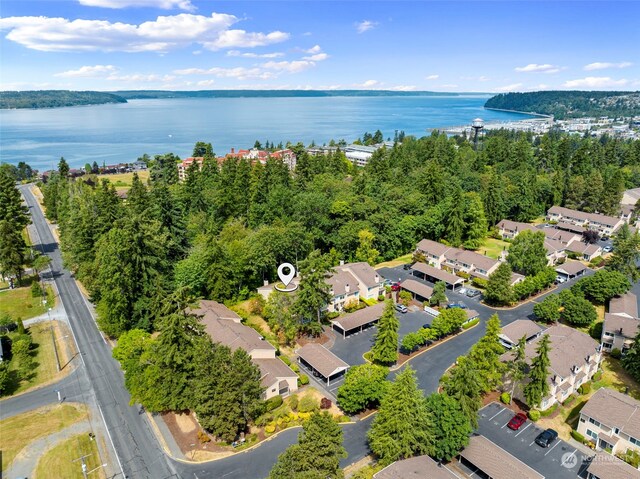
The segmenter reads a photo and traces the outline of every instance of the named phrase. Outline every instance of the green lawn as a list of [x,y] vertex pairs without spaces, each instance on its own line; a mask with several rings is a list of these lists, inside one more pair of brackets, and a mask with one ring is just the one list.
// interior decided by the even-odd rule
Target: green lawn
[[[97,180],[107,179],[115,186],[117,191],[127,191],[131,186],[134,172],[128,173],[106,174],[101,175],[97,175]],[[138,176],[143,183],[146,183],[149,177],[149,170],[137,171]]]
[[[49,406],[35,410],[0,421],[0,450],[2,450],[2,470],[5,471],[18,453],[30,443],[38,439],[49,435],[87,418],[87,412],[84,405],[65,404],[61,405]],[[47,477],[66,477],[62,476],[50,475]]]
[[37,466],[33,475],[34,479],[44,479],[53,477],[73,479],[83,479],[81,461],[73,461],[81,456],[85,456],[85,463],[87,467],[87,472],[92,471],[91,478],[105,478],[104,468],[100,467],[101,464],[96,441],[90,439],[86,433],[82,433],[58,443],[44,454],[38,461]]
[[623,368],[620,361],[610,357],[611,356],[606,356],[603,360],[601,366],[603,373],[602,378],[598,381],[593,381],[593,389],[594,391],[603,387],[612,388],[624,393],[628,387],[628,394],[640,401],[640,384],[633,379]]
[[33,297],[30,286],[32,279],[23,280],[23,284],[28,284],[11,290],[7,289],[0,291],[0,314],[7,314],[14,319],[20,318],[24,320],[43,314],[47,312],[47,307],[55,307],[54,296],[51,286],[47,286],[47,305],[42,304],[42,297]]
[[499,259],[500,255],[504,249],[508,250],[510,243],[505,241],[493,238],[487,238],[484,243],[477,251],[478,253],[483,254],[494,259]]
[[409,253],[399,257],[393,260],[388,261],[377,264],[375,267],[377,269],[384,267],[389,267],[389,268],[397,266],[404,264],[408,264],[412,262],[413,253]]

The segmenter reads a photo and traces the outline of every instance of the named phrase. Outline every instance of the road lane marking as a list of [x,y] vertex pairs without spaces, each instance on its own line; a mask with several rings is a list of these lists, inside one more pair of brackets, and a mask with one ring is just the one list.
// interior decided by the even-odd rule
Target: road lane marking
[[490,420],[492,420],[507,409],[505,409],[500,408],[502,409],[488,420],[492,421]]
[[549,451],[548,451],[543,455],[547,456],[558,444],[560,444],[561,441],[557,440],[556,441],[556,442]]
[[527,429],[531,424],[530,422],[526,427],[517,433],[514,437],[516,437]]

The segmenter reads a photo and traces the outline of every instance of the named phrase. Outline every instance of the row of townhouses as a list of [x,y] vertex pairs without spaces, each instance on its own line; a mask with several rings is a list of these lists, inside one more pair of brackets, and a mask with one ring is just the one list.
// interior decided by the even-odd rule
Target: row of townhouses
[[579,226],[598,231],[601,235],[610,236],[626,222],[628,222],[630,216],[625,216],[625,212],[619,217],[615,217],[594,213],[588,213],[559,206],[552,206],[547,213],[547,217],[549,221],[553,221],[559,224],[568,223]]
[[[247,149],[241,149],[236,152],[232,147],[231,152],[222,157],[216,157],[218,165],[229,159],[245,159],[250,160],[253,164],[258,163],[265,164],[269,158],[277,159],[282,161],[287,165],[290,170],[295,169],[297,158],[295,154],[292,150],[287,149],[271,152],[255,149],[245,150]],[[186,180],[187,170],[195,162],[201,170],[204,159],[203,157],[190,157],[183,160],[177,165],[179,180],[182,181]]]

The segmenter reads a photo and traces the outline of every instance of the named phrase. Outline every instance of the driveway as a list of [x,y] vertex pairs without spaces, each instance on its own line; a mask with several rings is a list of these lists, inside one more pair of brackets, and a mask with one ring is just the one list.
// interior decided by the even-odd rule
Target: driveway
[[491,403],[479,411],[479,426],[476,432],[484,436],[547,478],[562,479],[573,479],[584,476],[589,461],[589,457],[565,441],[557,440],[547,448],[543,448],[535,444],[534,440],[543,430],[530,421],[526,422],[519,431],[513,431],[505,426],[514,415],[513,411],[498,403]]

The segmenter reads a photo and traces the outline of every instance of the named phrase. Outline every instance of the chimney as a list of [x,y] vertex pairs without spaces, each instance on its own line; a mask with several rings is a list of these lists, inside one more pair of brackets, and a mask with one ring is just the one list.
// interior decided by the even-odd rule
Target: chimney
[[269,281],[268,280],[264,280],[263,283],[264,286],[268,286],[269,285]]
[[348,294],[350,291],[350,285],[347,283],[345,286],[345,292]]
[[620,328],[619,330],[619,334],[622,335],[623,331],[623,328]]
[[234,154],[235,152],[235,148],[232,147],[231,150],[231,154]]
[[380,278],[378,274],[375,274],[374,280],[377,285],[380,281]]
[[344,266],[345,263],[344,260],[340,260],[339,264],[340,266]]

